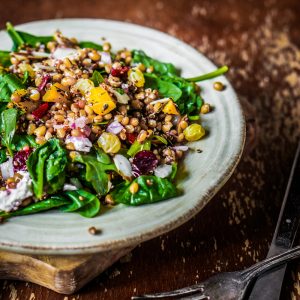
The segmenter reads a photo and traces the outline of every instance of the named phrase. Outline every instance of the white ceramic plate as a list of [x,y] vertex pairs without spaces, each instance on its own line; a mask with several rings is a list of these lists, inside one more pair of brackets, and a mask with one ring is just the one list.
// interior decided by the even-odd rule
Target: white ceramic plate
[[[202,123],[209,133],[205,138],[193,144],[192,148],[200,148],[203,153],[190,152],[184,160],[189,175],[180,186],[184,189],[184,194],[179,197],[158,203],[136,207],[127,207],[120,205],[92,219],[86,219],[77,214],[54,211],[26,216],[13,218],[0,226],[0,248],[15,251],[34,254],[77,254],[97,252],[137,244],[166,232],[182,224],[198,213],[230,177],[240,158],[245,138],[245,125],[241,108],[236,95],[230,84],[224,76],[217,79],[226,84],[227,88],[222,92],[218,92],[213,89],[211,80],[201,83],[204,99],[216,108],[213,112],[202,117]],[[17,27],[17,29],[30,32],[39,35],[51,35],[56,29],[60,29],[66,36],[75,37],[79,40],[89,40],[100,43],[103,36],[111,42],[114,50],[126,47],[130,49],[142,49],[150,55],[163,61],[171,62],[181,69],[183,77],[189,77],[209,72],[217,68],[207,58],[188,45],[168,35],[155,30],[131,24],[106,20],[80,19],[67,19],[63,20],[52,20],[29,23]],[[2,31],[0,37],[2,49],[10,49],[12,43],[6,33]],[[92,226],[102,229],[102,234],[91,236],[87,229]]]

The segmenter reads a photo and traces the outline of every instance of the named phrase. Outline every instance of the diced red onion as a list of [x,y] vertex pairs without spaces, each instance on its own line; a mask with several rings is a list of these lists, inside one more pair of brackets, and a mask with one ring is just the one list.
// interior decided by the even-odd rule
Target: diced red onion
[[116,154],[113,159],[117,169],[121,174],[123,176],[127,178],[129,178],[133,176],[132,172],[132,168],[130,163],[128,159],[124,156],[119,154]]
[[124,128],[118,121],[113,121],[115,122],[110,123],[106,129],[107,132],[115,134],[119,134]]
[[92,144],[91,142],[88,138],[84,137],[76,137],[70,136],[66,138],[65,143],[73,143],[75,150],[79,151],[88,152],[89,152],[92,146]]
[[184,145],[178,145],[180,146],[176,146],[172,147],[173,150],[182,151],[188,151],[189,147]]
[[74,58],[76,57],[78,53],[76,49],[72,48],[64,48],[58,47],[60,48],[56,48],[54,52],[52,53],[52,57],[59,60],[62,60],[66,58]]
[[0,168],[3,179],[7,179],[14,176],[13,159],[12,157],[9,157],[7,161],[1,164],[0,163]]
[[80,117],[76,119],[75,120],[75,124],[76,128],[84,128],[86,124],[87,118],[83,116],[81,117]]
[[90,127],[86,125],[85,127],[84,125],[83,131],[84,135],[88,137],[91,133],[91,128]]
[[106,52],[101,52],[101,62],[103,62],[105,64],[111,64],[112,62],[110,54]]
[[169,176],[172,172],[172,167],[171,165],[163,164],[164,165],[159,165],[154,171],[154,175],[161,178],[165,178]]
[[38,90],[41,91],[45,88],[47,83],[51,80],[51,76],[48,74],[44,74],[46,75],[43,75],[41,84],[38,86]]

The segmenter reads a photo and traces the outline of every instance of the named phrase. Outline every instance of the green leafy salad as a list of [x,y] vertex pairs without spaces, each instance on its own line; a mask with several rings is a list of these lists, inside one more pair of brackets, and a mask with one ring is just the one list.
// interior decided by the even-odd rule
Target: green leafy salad
[[226,72],[228,68],[224,66],[211,73],[192,78],[182,78],[178,69],[173,64],[162,62],[147,55],[144,51],[123,49],[113,52],[110,43],[105,40],[101,45],[90,41],[78,41],[74,38],[67,38],[58,30],[51,36],[37,36],[17,30],[8,22],[7,31],[13,42],[12,51],[0,50],[0,218],[3,220],[13,216],[27,215],[57,208],[64,212],[75,212],[85,217],[91,218],[100,214],[101,206],[112,206],[120,203],[135,206],[157,202],[177,196],[176,179],[177,166],[189,149],[188,143],[199,140],[206,134],[200,123],[200,115],[210,112],[210,105],[203,100],[200,94],[200,89],[196,82],[216,77]]

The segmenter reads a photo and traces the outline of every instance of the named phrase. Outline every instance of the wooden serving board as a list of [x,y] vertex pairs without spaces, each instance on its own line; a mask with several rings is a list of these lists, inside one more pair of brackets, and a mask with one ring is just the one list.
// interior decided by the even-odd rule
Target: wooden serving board
[[127,248],[87,255],[55,256],[29,255],[3,251],[0,251],[0,279],[12,279],[32,282],[48,288],[62,294],[71,294],[75,292],[101,273],[119,259],[131,251],[134,247]]

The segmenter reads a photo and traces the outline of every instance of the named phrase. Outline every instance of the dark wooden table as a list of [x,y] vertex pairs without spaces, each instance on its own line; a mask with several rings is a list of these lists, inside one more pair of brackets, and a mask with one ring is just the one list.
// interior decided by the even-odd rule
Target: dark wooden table
[[[197,216],[181,227],[167,234],[142,244],[130,254],[74,295],[66,297],[30,283],[7,281],[0,282],[0,299],[64,300],[128,299],[134,294],[172,289],[196,283],[217,272],[242,269],[264,258],[266,254],[274,230],[286,184],[300,132],[300,0],[272,0],[258,1],[221,0],[189,1],[185,0],[167,1],[128,1],[117,0],[113,1],[53,0],[36,1],[32,0],[22,1],[0,1],[0,24],[2,29],[8,20],[15,24],[41,19],[72,17],[85,17],[123,20],[148,26],[167,32],[190,44],[206,55],[218,65],[226,64],[232,67],[228,76],[236,90],[245,110],[249,126],[248,137],[248,145],[242,160],[231,179],[225,186]],[[299,269],[295,263],[289,268],[284,284],[282,299],[300,299]]]

